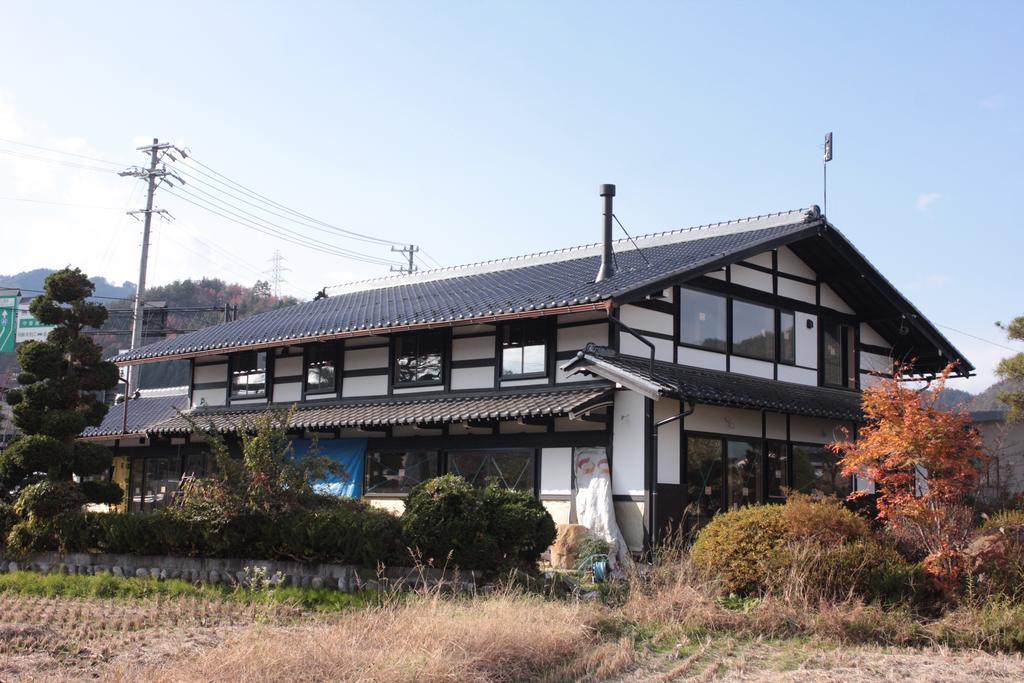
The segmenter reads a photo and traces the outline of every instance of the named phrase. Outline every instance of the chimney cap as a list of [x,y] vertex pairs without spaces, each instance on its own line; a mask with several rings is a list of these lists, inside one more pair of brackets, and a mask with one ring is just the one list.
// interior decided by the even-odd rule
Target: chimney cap
[[616,193],[616,186],[613,184],[602,184],[600,187],[600,196],[610,196],[614,197]]

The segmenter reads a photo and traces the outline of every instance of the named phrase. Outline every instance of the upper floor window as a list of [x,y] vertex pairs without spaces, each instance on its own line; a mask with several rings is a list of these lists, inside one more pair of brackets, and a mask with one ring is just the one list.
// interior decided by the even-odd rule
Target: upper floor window
[[231,366],[231,398],[261,398],[266,396],[267,380],[267,361],[268,355],[266,351],[251,351],[237,354],[232,357]]
[[739,355],[774,362],[776,353],[775,309],[734,299],[732,303],[733,319],[732,342],[732,352]]
[[780,310],[779,315],[779,331],[778,336],[779,352],[778,361],[783,364],[796,365],[796,336],[795,313],[791,311]]
[[395,372],[394,379],[396,384],[442,384],[443,350],[444,338],[441,332],[424,333],[400,336],[395,338]]
[[501,377],[542,376],[546,374],[546,326],[543,320],[523,320],[504,325],[501,329]]
[[857,370],[855,352],[855,334],[852,326],[835,323],[826,323],[821,326],[822,332],[822,383],[826,385],[850,388],[857,388]]
[[337,347],[333,344],[318,344],[307,347],[306,352],[306,392],[310,394],[323,393],[332,393],[336,391],[337,366],[337,358],[338,354]]
[[722,296],[684,288],[681,292],[681,302],[680,339],[682,343],[715,351],[725,352],[726,348],[727,327],[726,298]]

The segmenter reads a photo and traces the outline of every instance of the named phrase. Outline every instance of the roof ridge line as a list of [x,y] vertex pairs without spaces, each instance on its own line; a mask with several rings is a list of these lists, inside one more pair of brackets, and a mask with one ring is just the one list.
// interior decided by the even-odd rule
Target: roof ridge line
[[[350,281],[328,286],[325,289],[345,288],[373,284],[393,283],[398,286],[406,279],[414,276],[444,273],[453,273],[459,270],[519,261],[545,256],[575,252],[600,246],[600,242],[588,243],[518,255],[423,270],[418,270],[414,273],[383,276]],[[670,235],[687,233],[781,216],[788,214],[807,213],[811,207],[773,212],[716,222],[637,235],[633,237],[632,241],[637,241]],[[617,245],[632,242],[629,237],[613,240],[612,244]]]

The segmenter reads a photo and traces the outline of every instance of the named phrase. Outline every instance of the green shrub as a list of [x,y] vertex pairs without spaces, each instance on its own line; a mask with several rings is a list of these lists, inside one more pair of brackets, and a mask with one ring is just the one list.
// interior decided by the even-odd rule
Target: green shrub
[[77,510],[86,502],[77,484],[72,482],[48,480],[29,485],[22,489],[14,505],[14,511],[22,518],[45,520],[66,512]]
[[829,546],[817,544],[795,544],[790,546],[789,560],[792,564],[787,570],[801,578],[807,595],[831,601],[839,601],[852,597],[887,603],[900,603],[916,599],[914,588],[926,584],[920,565],[908,563],[892,546],[870,539]]
[[13,556],[23,556],[33,552],[49,551],[72,552],[82,550],[87,546],[90,535],[85,516],[76,511],[60,513],[48,518],[33,516],[19,521],[12,526],[7,534],[5,551]]
[[831,499],[815,499],[805,494],[791,493],[783,507],[787,538],[792,541],[807,541],[824,544],[836,544],[862,540],[869,537],[870,530],[867,522],[838,501]]
[[401,520],[404,538],[408,546],[422,554],[423,560],[437,566],[444,566],[450,558],[453,565],[469,568],[493,567],[498,546],[487,534],[487,522],[483,510],[483,504],[478,491],[462,477],[449,474],[420,483],[410,491]]
[[12,505],[8,503],[0,502],[0,550],[5,546],[6,538],[11,529],[18,520]]
[[540,555],[555,540],[556,532],[553,520],[541,503],[528,494],[493,486],[481,491],[457,475],[445,475],[420,484],[410,492],[401,521],[405,544],[421,554],[424,560],[436,566],[442,566],[449,562],[462,568],[492,571],[514,567],[525,568],[534,567]]
[[691,558],[699,568],[721,581],[725,593],[749,594],[761,590],[773,562],[777,562],[786,542],[785,514],[782,506],[772,505],[754,505],[720,514],[714,518],[700,531],[691,551]]
[[483,494],[483,508],[487,526],[486,533],[497,546],[500,556],[499,564],[515,567],[528,568],[535,565],[539,557],[555,540],[557,533],[553,519],[541,502],[528,493],[491,485]]

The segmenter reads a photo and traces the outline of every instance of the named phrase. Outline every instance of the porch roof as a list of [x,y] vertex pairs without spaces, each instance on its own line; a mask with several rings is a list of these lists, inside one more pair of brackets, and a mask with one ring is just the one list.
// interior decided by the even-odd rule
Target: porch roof
[[[554,390],[550,389],[428,398],[394,398],[386,400],[334,402],[298,407],[293,411],[287,427],[294,429],[370,428],[397,425],[436,425],[469,421],[513,420],[523,418],[565,416],[599,400],[610,391],[607,386]],[[166,435],[191,433],[197,430],[210,429],[219,432],[239,432],[251,425],[253,418],[266,410],[266,405],[232,408],[198,408],[171,418],[150,428],[150,434]],[[276,406],[283,411],[287,406]]]
[[672,397],[694,402],[722,406],[760,409],[793,414],[858,422],[863,420],[859,392],[810,386],[685,366],[659,361],[653,363],[647,358],[619,354],[610,349],[590,344],[562,368],[569,373],[583,373],[608,379],[650,398]]
[[[144,436],[154,425],[163,422],[176,415],[177,411],[188,408],[188,394],[184,393],[179,395],[162,395],[134,398],[111,406],[100,425],[87,427],[80,435],[79,439],[109,439],[124,436]],[[124,412],[127,404],[127,429],[125,429]]]

